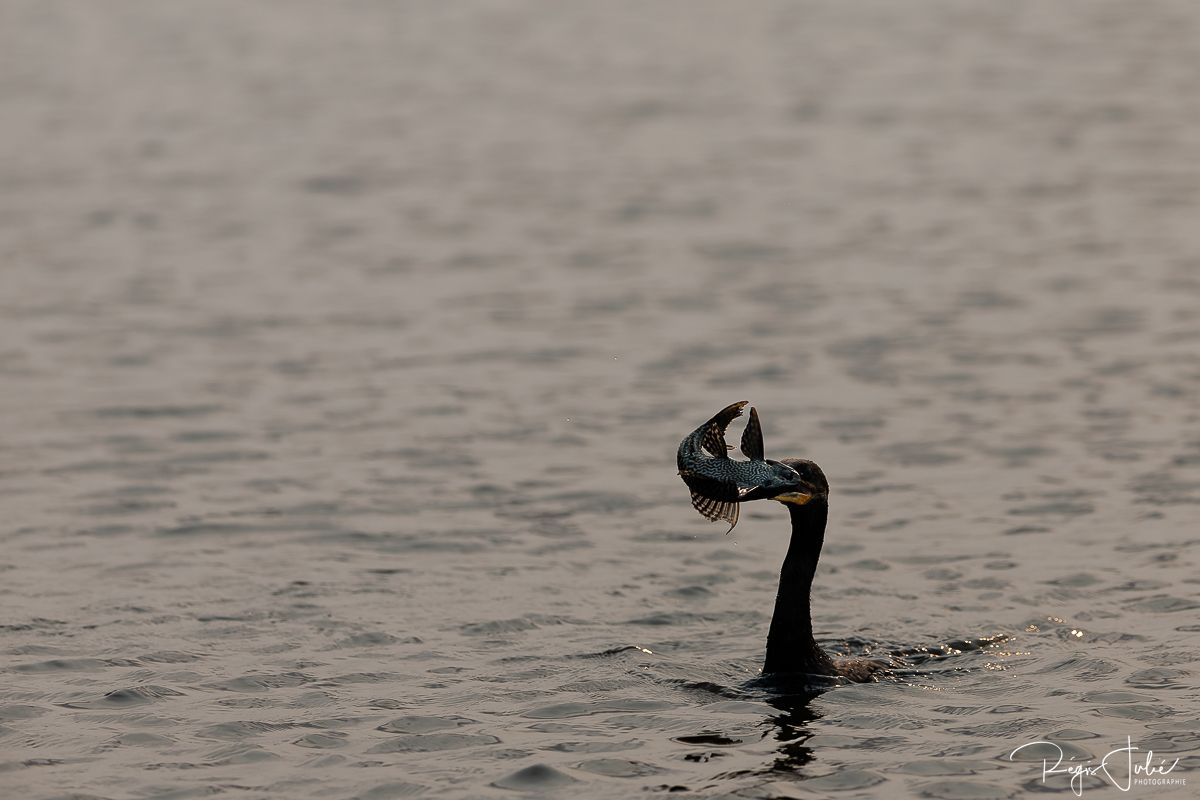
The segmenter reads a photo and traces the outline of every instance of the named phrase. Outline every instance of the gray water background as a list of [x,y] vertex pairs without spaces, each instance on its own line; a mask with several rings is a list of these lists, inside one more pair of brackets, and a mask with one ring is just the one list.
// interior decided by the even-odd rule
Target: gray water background
[[[1017,745],[1048,736],[1080,760],[1132,742],[1174,760],[1189,786],[1115,790],[1089,778],[1086,796],[1193,796],[1200,788],[1200,527],[1200,8],[1189,2],[453,2],[5,2],[0,10],[0,788],[3,798],[332,798],[574,796],[1003,798],[1069,788],[1063,775],[1041,782],[1041,756],[1009,761]],[[832,480],[831,525],[813,599],[819,639],[836,652],[909,653],[910,669],[884,681],[796,699],[754,685],[787,535],[786,514],[770,502],[748,506],[732,536],[693,512],[673,466],[678,439],[722,406],[747,398],[762,412],[768,455],[814,458]]]

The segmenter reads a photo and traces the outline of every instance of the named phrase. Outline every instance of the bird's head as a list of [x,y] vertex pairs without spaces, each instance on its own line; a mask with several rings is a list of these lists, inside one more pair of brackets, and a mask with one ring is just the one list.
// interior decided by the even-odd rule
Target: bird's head
[[811,461],[803,459],[784,459],[780,461],[767,461],[773,468],[772,478],[751,489],[743,495],[742,500],[769,499],[791,505],[802,506],[814,501],[826,502],[830,485],[820,467]]

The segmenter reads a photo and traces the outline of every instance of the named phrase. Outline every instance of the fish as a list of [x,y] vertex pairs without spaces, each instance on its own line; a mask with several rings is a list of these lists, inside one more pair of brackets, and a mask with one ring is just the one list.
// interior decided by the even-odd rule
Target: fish
[[725,440],[725,432],[731,422],[742,414],[749,401],[740,401],[726,407],[682,440],[677,455],[679,474],[691,492],[692,505],[700,514],[711,521],[724,520],[730,523],[729,532],[737,525],[740,502],[768,497],[772,489],[793,485],[798,478],[796,471],[783,464],[765,458],[762,427],[755,407],[750,408],[748,422],[741,439],[740,448],[749,460],[740,461],[729,458],[729,451],[733,449]]

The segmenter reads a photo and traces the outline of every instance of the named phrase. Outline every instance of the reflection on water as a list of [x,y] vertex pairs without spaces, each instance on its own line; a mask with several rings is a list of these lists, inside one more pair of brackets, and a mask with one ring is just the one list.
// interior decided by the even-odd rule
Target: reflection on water
[[[1070,788],[1008,753],[1045,738],[1082,760],[1132,741],[1193,776],[1200,765],[1195,685],[1200,449],[1195,134],[1196,10],[1188,4],[791,3],[536,6],[523,4],[144,4],[119,0],[99,6],[8,3],[0,29],[0,140],[0,330],[0,786],[18,797],[403,797],[622,796],[650,790],[690,797],[886,796],[1003,798]],[[831,479],[831,521],[812,599],[818,639],[834,653],[894,659],[886,680],[808,692],[757,677],[789,521],[775,504],[748,504],[732,536],[696,517],[675,474],[675,445],[697,420],[740,398],[759,407],[770,456],[813,458]],[[1189,796],[1190,786],[1143,787],[1159,796]]]
[[778,715],[768,718],[774,729],[771,734],[778,743],[777,755],[770,769],[774,772],[790,773],[799,772],[814,759],[814,750],[807,744],[814,734],[814,729],[808,724],[820,719],[821,715],[810,708],[812,701],[818,696],[818,692],[804,694],[776,696],[768,699],[766,703],[780,711]]

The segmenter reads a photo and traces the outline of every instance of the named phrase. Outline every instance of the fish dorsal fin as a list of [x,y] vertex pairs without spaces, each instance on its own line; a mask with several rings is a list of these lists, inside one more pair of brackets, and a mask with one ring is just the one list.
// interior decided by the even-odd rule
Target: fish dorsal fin
[[735,502],[721,501],[706,497],[698,492],[692,491],[691,496],[693,507],[702,515],[711,521],[724,520],[730,522],[730,532],[736,526],[739,516],[739,505]]
[[753,460],[765,460],[762,430],[756,409],[751,407],[747,424],[741,439],[741,451],[749,458]]
[[711,455],[716,458],[728,458],[728,452],[733,448],[725,442],[724,435],[727,428],[731,421],[741,415],[743,409],[749,402],[741,401],[728,406],[712,418],[706,425],[701,441],[701,446]]

